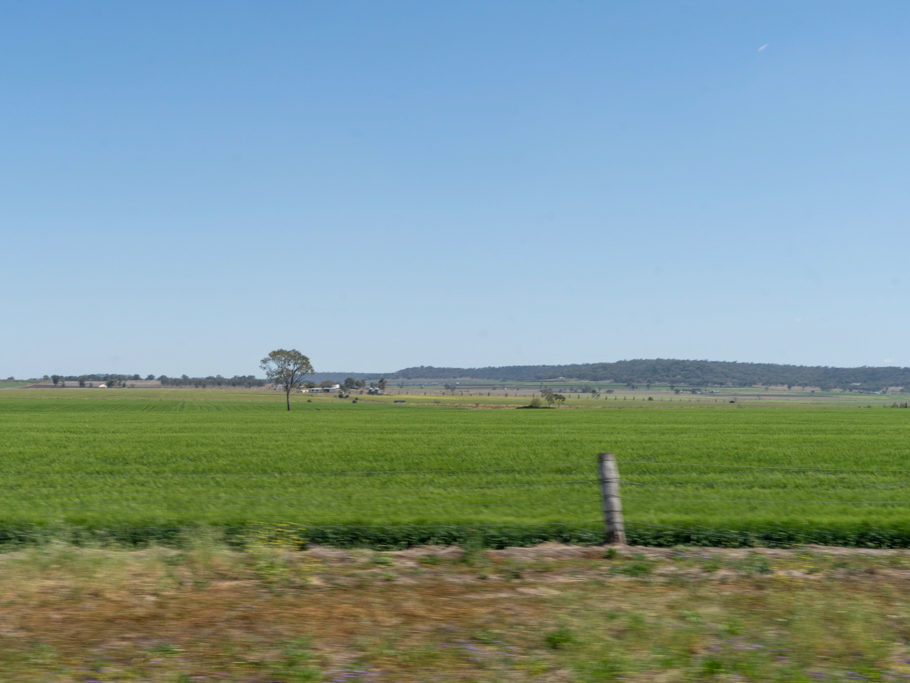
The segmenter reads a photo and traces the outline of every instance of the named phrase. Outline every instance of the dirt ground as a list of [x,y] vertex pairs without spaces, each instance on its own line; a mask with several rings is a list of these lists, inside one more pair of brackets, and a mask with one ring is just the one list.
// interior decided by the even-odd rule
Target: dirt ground
[[[252,548],[242,552],[207,544],[183,550],[156,548],[143,550],[81,549],[59,544],[0,555],[0,680],[71,681],[411,681],[802,680],[799,674],[812,671],[838,681],[841,672],[876,670],[880,680],[898,680],[910,660],[910,551],[810,547],[794,549],[639,548],[579,547],[549,543],[535,547],[472,551],[456,547],[423,547],[391,552],[315,547],[302,552],[278,547]],[[755,652],[774,650],[782,654],[759,660]],[[745,637],[753,650],[737,645]]]

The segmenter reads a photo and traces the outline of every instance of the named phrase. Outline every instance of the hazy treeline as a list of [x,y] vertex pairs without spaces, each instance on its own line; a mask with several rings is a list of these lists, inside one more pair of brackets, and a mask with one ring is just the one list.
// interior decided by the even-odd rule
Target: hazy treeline
[[183,375],[179,378],[163,375],[157,378],[163,386],[175,386],[214,387],[226,386],[235,387],[257,387],[266,385],[266,380],[257,378],[252,375],[225,377],[220,375],[201,377],[190,377]]
[[660,384],[675,386],[764,386],[781,385],[818,387],[823,390],[879,391],[891,387],[910,387],[910,368],[886,367],[845,368],[696,360],[643,359],[603,363],[560,365],[512,366],[474,368],[445,368],[426,366],[407,368],[390,375],[388,379],[444,379],[467,378],[501,381],[545,381],[559,378],[641,385]]
[[[502,382],[545,382],[557,380],[597,381],[640,386],[656,384],[674,387],[796,386],[803,387],[817,387],[823,390],[880,391],[892,387],[910,388],[910,368],[890,367],[870,367],[848,368],[698,360],[640,359],[605,363],[557,365],[536,365],[465,368],[422,366],[406,368],[392,373],[317,372],[306,377],[311,384],[342,383],[354,376],[369,384],[384,377],[390,381],[411,380],[444,380],[469,379]],[[201,377],[190,377],[184,374],[179,377],[112,374],[87,374],[75,376],[51,376],[44,379],[75,381],[122,386],[134,380],[159,380],[163,386],[219,387],[257,387],[265,385],[266,381],[251,375],[224,377],[220,375]]]
[[388,378],[392,376],[390,373],[384,373],[342,372],[316,372],[306,376],[307,381],[317,384],[324,382],[330,382],[342,384],[349,378],[357,378],[368,383],[386,377]]
[[251,375],[227,377],[219,375],[203,377],[190,377],[185,374],[179,377],[170,377],[163,375],[156,377],[150,374],[145,376],[137,374],[92,373],[94,374],[70,375],[66,376],[58,375],[45,376],[44,380],[50,380],[56,385],[64,382],[79,382],[79,386],[103,384],[110,386],[127,386],[130,382],[143,381],[159,381],[162,386],[187,386],[200,387],[219,386],[246,387],[263,386],[266,382]]
[[[245,387],[249,388],[265,386],[268,382],[263,378],[258,378],[253,375],[238,375],[227,377],[221,375],[194,377],[184,374],[178,377],[132,374],[104,373],[91,373],[76,375],[45,375],[42,379],[46,381],[52,381],[54,385],[62,386],[64,382],[79,382],[79,386],[96,386],[103,383],[109,386],[128,386],[130,382],[145,381],[158,381],[162,386],[179,387]],[[312,385],[342,383],[356,375],[364,385],[380,379],[385,375],[377,373],[349,373],[326,372],[307,375],[306,384]]]
[[144,379],[149,380],[157,379],[151,375],[143,377],[138,374],[131,375],[127,374],[99,373],[93,374],[71,375],[64,376],[58,375],[44,376],[44,379],[58,378],[58,380],[73,381],[83,380],[94,382],[123,381],[140,380]]
[[78,382],[80,386],[104,384],[108,386],[120,386],[132,381],[147,380],[153,380],[157,379],[153,375],[142,376],[138,374],[96,373],[73,375],[45,375],[43,379],[52,381],[54,385],[60,384],[62,387],[63,382]]

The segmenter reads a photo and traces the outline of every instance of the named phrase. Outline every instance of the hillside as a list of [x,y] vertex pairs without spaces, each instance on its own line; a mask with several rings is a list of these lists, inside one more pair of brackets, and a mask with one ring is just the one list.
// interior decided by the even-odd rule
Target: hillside
[[910,368],[888,367],[870,367],[846,368],[697,360],[638,359],[606,363],[468,368],[446,368],[427,366],[406,368],[388,377],[398,379],[432,379],[436,380],[469,378],[507,382],[545,381],[560,378],[593,381],[605,381],[623,384],[662,384],[680,386],[768,386],[783,385],[817,387],[823,390],[880,391],[892,387],[903,387],[910,390]]

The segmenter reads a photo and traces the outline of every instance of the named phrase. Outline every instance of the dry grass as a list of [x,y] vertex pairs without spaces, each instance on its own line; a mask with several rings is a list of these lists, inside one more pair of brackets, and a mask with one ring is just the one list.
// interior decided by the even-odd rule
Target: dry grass
[[787,551],[568,548],[554,545],[498,551],[427,548],[391,553],[316,548],[299,553],[269,544],[236,553],[209,539],[198,539],[183,550],[154,549],[131,551],[53,545],[0,556],[0,670],[4,681],[207,681],[469,681],[900,680],[910,677],[910,553],[903,551],[860,552],[819,548]]

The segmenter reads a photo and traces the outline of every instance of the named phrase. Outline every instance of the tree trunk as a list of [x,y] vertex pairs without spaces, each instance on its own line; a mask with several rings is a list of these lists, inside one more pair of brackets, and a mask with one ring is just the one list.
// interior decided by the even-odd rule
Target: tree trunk
[[290,390],[287,390],[286,392],[287,410],[290,411],[290,402],[289,400]]

